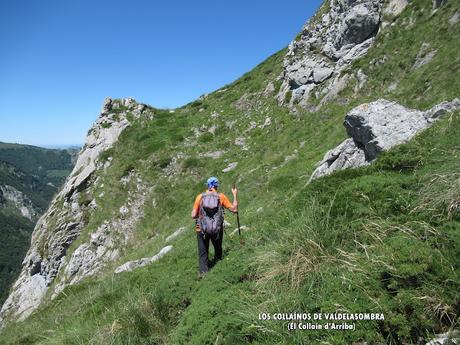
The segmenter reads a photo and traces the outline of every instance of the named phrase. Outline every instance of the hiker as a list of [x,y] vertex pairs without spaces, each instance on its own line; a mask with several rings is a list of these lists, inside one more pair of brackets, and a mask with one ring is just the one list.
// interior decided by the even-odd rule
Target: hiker
[[222,259],[222,246],[224,222],[224,207],[234,213],[237,212],[237,189],[234,185],[232,189],[233,197],[233,205],[223,193],[218,193],[219,182],[216,177],[210,177],[207,181],[207,190],[196,197],[191,214],[192,218],[196,220],[196,225],[195,229],[197,234],[199,263],[199,271],[200,277],[209,270],[208,249],[209,251],[209,240],[213,244],[215,255],[214,254],[213,264]]

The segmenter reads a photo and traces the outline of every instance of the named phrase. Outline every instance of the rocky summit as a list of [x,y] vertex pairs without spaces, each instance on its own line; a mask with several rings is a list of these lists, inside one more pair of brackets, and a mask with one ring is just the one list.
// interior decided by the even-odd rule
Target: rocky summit
[[[445,344],[458,338],[460,193],[460,100],[459,68],[460,8],[458,1],[400,0],[326,0],[289,45],[232,83],[176,109],[158,109],[131,99],[106,99],[69,176],[36,224],[21,271],[0,312],[1,344],[317,344]],[[209,273],[198,275],[197,234],[189,211],[211,175],[220,179],[219,191],[231,197],[232,185],[238,186],[238,217],[226,211],[222,261],[211,260]],[[320,313],[351,319],[349,315],[382,315],[378,319],[358,320],[338,333],[319,326],[313,331],[297,331],[285,320],[273,320],[272,314],[313,315]],[[0,188],[0,205],[28,204],[27,199],[9,188]],[[22,212],[33,217],[33,210],[25,207]]]
[[[132,212],[131,217],[111,221],[100,226],[89,241],[81,246],[70,257],[66,256],[68,248],[78,237],[82,228],[86,225],[84,214],[85,210],[98,207],[94,201],[88,199],[91,192],[91,187],[97,184],[96,173],[110,166],[111,156],[104,164],[100,160],[100,156],[115,143],[120,135],[131,123],[127,116],[128,112],[133,119],[140,118],[151,119],[154,115],[152,110],[145,105],[136,103],[132,97],[116,101],[106,98],[100,116],[89,131],[84,146],[80,152],[74,167],[61,190],[54,198],[45,214],[39,219],[32,236],[32,244],[26,255],[19,278],[13,286],[10,295],[3,305],[0,318],[9,317],[22,320],[37,308],[53,283],[53,297],[67,285],[77,282],[84,277],[95,273],[105,260],[115,260],[118,256],[118,251],[113,243],[114,227],[117,234],[127,238],[141,212]],[[146,188],[140,188],[132,198],[139,208],[142,204],[142,197]],[[57,282],[54,281],[60,272],[61,274]],[[61,273],[63,265],[65,270]],[[80,193],[84,190],[85,194]]]

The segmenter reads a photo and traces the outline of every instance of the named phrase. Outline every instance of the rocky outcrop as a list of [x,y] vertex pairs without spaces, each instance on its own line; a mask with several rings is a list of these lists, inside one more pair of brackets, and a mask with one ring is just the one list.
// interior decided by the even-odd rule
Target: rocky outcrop
[[108,262],[116,260],[120,257],[120,249],[126,246],[133,235],[135,227],[144,214],[144,207],[145,201],[152,191],[152,187],[143,182],[135,172],[131,171],[128,176],[121,181],[121,184],[127,184],[133,180],[136,189],[128,191],[128,196],[126,202],[119,208],[118,215],[102,223],[95,231],[91,233],[88,240],[77,247],[73,253],[69,256],[59,280],[56,284],[52,298],[58,295],[66,286],[76,284],[86,277],[91,276],[99,272]]
[[353,109],[346,115],[344,123],[347,132],[350,137],[335,148],[326,153],[322,161],[318,163],[317,167],[311,176],[311,180],[331,173],[338,170],[363,166],[376,159],[380,152],[388,150],[413,138],[416,134],[430,126],[434,121],[444,114],[460,109],[460,98],[449,102],[443,102],[426,111],[413,110],[393,102],[385,100],[380,100],[367,104],[363,104]]
[[[97,169],[97,161],[100,154],[112,146],[117,140],[122,131],[131,124],[126,116],[126,111],[120,111],[120,109],[127,109],[136,119],[148,108],[143,104],[137,104],[134,99],[130,98],[114,101],[110,98],[106,98],[100,116],[88,133],[84,146],[80,152],[75,166],[61,193],[67,200],[76,191],[84,189],[87,181]],[[152,114],[150,110],[146,113]]]
[[7,200],[10,201],[19,212],[22,216],[34,222],[38,217],[40,211],[36,208],[31,200],[25,194],[11,186],[7,185],[1,186],[0,184],[0,208]]
[[323,159],[313,173],[310,179],[315,179],[322,176],[328,175],[335,171],[350,168],[362,166],[368,164],[365,157],[365,152],[355,144],[354,140],[350,138],[341,143],[339,146],[327,152]]
[[[0,312],[0,325],[5,320],[23,320],[39,306],[51,284],[55,283],[51,296],[54,296],[66,286],[80,280],[86,276],[94,273],[107,261],[118,257],[113,245],[114,236],[124,244],[140,216],[141,205],[132,205],[134,197],[142,203],[148,193],[143,185],[128,199],[126,207],[132,207],[129,215],[123,215],[103,224],[90,235],[89,243],[84,243],[69,256],[67,252],[72,243],[78,238],[87,221],[88,213],[97,206],[91,195],[91,189],[95,182],[95,173],[108,167],[111,161],[110,157],[104,161],[100,159],[102,153],[114,145],[123,131],[136,119],[150,119],[153,115],[153,111],[145,105],[136,103],[132,98],[117,100],[107,98],[99,117],[88,133],[84,147],[80,151],[75,167],[67,179],[61,191],[55,196],[49,208],[36,224],[32,235],[31,246],[22,264],[22,270]],[[99,258],[101,263],[96,264]],[[112,231],[115,227],[118,231]]]
[[146,266],[160,259],[166,254],[174,248],[170,245],[167,246],[161,249],[159,253],[151,257],[144,258],[137,260],[127,262],[124,264],[116,268],[114,272],[115,273],[117,274],[123,272],[129,272],[135,269]]
[[454,345],[460,344],[460,331],[458,330],[452,330],[452,331],[445,333],[441,334],[437,334],[436,337],[424,345],[447,345],[451,344]]
[[[324,83],[330,79],[329,88],[333,88],[333,84],[339,81],[340,72],[354,60],[364,55],[371,46],[378,31],[383,4],[382,0],[331,0],[323,4],[322,8],[327,10],[320,18],[316,17],[309,21],[303,28],[299,37],[290,43],[284,62],[284,70],[281,77],[282,83],[277,99],[282,103],[287,101],[305,104],[310,93],[319,85]],[[288,90],[292,92],[291,100],[285,100]]]

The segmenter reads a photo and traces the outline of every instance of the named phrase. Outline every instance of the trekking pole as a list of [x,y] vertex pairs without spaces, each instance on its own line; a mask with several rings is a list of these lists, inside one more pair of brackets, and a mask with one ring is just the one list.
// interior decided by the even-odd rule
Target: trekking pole
[[243,245],[244,245],[244,241],[241,234],[240,222],[239,217],[239,213],[237,210],[236,215],[237,219],[238,231],[240,240],[240,244]]
[[[241,231],[240,222],[238,209],[236,213],[237,221],[238,231],[240,240],[240,244],[243,245],[244,245],[244,241],[241,234]],[[234,184],[233,188],[236,188],[236,184]]]

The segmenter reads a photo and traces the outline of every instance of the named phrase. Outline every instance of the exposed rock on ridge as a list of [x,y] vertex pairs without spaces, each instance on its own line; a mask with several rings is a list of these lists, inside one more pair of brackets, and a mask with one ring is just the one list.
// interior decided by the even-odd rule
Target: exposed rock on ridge
[[[88,133],[84,147],[80,151],[78,159],[72,172],[67,179],[60,193],[56,195],[47,211],[38,221],[32,235],[31,246],[23,262],[22,270],[0,312],[0,326],[6,320],[23,320],[35,310],[40,304],[52,283],[59,277],[54,295],[67,285],[80,280],[88,274],[94,273],[98,268],[90,266],[94,263],[94,258],[105,258],[101,262],[118,257],[109,243],[114,239],[102,234],[111,224],[106,224],[105,229],[97,229],[91,238],[98,243],[89,249],[84,251],[81,246],[72,254],[71,259],[67,258],[67,251],[69,247],[80,234],[81,230],[85,225],[84,213],[88,212],[88,207],[94,207],[94,201],[89,205],[82,201],[83,191],[87,192],[91,187],[97,171],[106,168],[110,163],[110,159],[106,162],[100,161],[100,155],[113,145],[118,139],[123,130],[131,125],[131,121],[140,117],[150,119],[153,115],[153,111],[145,105],[136,103],[132,98],[117,100],[107,98],[99,117]],[[121,223],[120,232],[125,230],[129,232],[140,215],[133,207],[132,217],[128,217]],[[80,265],[76,265],[78,253],[83,254],[87,260],[83,260]],[[139,192],[142,196],[147,194],[145,188],[141,187]],[[129,238],[126,234],[121,235],[117,233],[121,238]],[[98,254],[92,256],[88,254],[95,252]],[[65,267],[65,274],[60,274]],[[71,267],[66,262],[72,263]]]
[[312,175],[310,180],[333,173],[338,170],[363,166],[376,159],[380,152],[388,150],[393,147],[408,141],[418,133],[430,126],[437,119],[446,113],[460,109],[460,99],[458,98],[450,102],[443,102],[426,111],[422,111],[410,109],[396,103],[385,100],[380,100],[367,104],[363,104],[351,110],[345,117],[344,125],[350,138],[346,140],[334,149],[328,151]]
[[[383,4],[383,0],[332,0],[328,3],[323,4],[323,8],[328,5],[328,10],[319,18],[310,20],[303,28],[299,37],[290,43],[284,62],[284,70],[281,77],[282,83],[278,97],[279,102],[299,102],[304,105],[309,95],[318,85],[332,78],[329,88],[333,88],[332,84],[339,81],[340,72],[354,60],[364,55],[371,46],[378,31]],[[285,100],[288,91],[292,91],[292,98]]]

